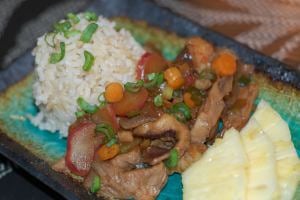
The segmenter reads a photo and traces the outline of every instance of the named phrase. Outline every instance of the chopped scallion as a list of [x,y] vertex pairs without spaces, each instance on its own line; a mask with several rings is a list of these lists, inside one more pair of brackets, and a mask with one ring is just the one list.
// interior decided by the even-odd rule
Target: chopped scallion
[[101,180],[99,176],[95,176],[92,181],[91,187],[90,189],[91,193],[97,193],[101,188]]
[[79,110],[75,112],[75,116],[78,118],[79,118],[85,115],[85,112],[81,110]]
[[92,67],[94,63],[94,59],[95,59],[93,55],[89,52],[85,50],[84,53],[84,57],[85,59],[83,67],[82,67],[84,71],[89,71]]
[[96,21],[98,18],[97,14],[93,12],[88,12],[90,11],[84,13],[84,17],[89,21]]
[[201,79],[205,79],[214,81],[216,78],[216,76],[214,72],[210,70],[206,69],[204,70],[199,74],[199,78]]
[[159,107],[163,105],[163,100],[162,95],[158,95],[154,97],[154,105],[157,107]]
[[104,92],[103,92],[98,96],[99,106],[97,107],[101,108],[104,107],[107,103],[104,96]]
[[81,33],[79,30],[74,29],[72,30],[71,30],[64,32],[64,36],[67,38],[77,35]]
[[[49,33],[47,33],[44,37],[44,39],[48,46],[52,47],[53,49],[55,46],[55,41],[54,43],[55,37],[57,34],[58,33],[52,32]],[[52,41],[49,41],[50,40]]]
[[67,17],[73,24],[76,24],[80,22],[80,20],[78,16],[73,13],[69,13],[68,12]]
[[124,86],[125,90],[131,92],[136,93],[134,92],[138,92],[140,90],[144,83],[142,80],[139,80],[135,83],[131,82],[127,82]]
[[238,80],[239,86],[244,87],[248,85],[251,81],[251,78],[248,76],[242,75]]
[[55,64],[59,62],[64,58],[65,54],[65,44],[64,42],[60,42],[60,53],[52,53],[50,56],[49,61],[51,64]]
[[98,108],[96,105],[92,105],[87,102],[81,97],[77,98],[77,103],[81,110],[87,113],[92,114],[96,112]]
[[163,83],[164,79],[163,73],[150,73],[152,74],[148,74],[147,77],[149,81],[144,84],[145,87],[147,88],[151,88],[156,86],[160,86]]
[[83,30],[80,40],[84,42],[85,43],[91,42],[90,41],[93,35],[96,31],[98,27],[99,26],[95,23],[92,23],[90,24]]
[[179,159],[179,154],[177,150],[178,149],[173,148],[175,149],[170,150],[170,154],[168,158],[165,162],[166,167],[169,168],[173,168],[177,166]]
[[172,99],[173,95],[173,88],[169,87],[170,86],[165,86],[163,89],[162,94],[164,98],[168,100]]
[[174,115],[177,119],[177,120],[185,122],[185,121],[190,120],[192,116],[191,117],[191,112],[189,107],[184,103],[182,102],[180,102],[175,104],[170,108],[169,112]]
[[106,123],[101,123],[96,126],[96,131],[99,132],[100,132],[105,135],[106,145],[107,146],[109,147],[116,143],[117,141],[114,131],[111,125],[110,125]]
[[63,32],[63,33],[69,30],[72,26],[70,22],[68,21],[63,21],[65,22],[61,22],[54,24],[54,28],[55,32]]

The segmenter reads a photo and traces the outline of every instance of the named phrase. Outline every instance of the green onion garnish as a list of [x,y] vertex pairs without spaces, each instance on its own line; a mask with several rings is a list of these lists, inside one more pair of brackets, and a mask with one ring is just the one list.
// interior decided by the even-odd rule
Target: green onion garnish
[[157,107],[159,107],[163,105],[163,100],[162,95],[158,95],[154,97],[154,105]]
[[64,58],[65,54],[65,44],[64,42],[60,42],[60,53],[52,53],[50,56],[49,61],[51,64],[55,64],[59,62]]
[[248,76],[242,75],[238,80],[239,86],[244,87],[248,85],[251,81],[251,78]]
[[72,30],[71,30],[64,32],[64,36],[67,38],[77,35],[81,33],[79,30],[74,29]]
[[191,113],[190,109],[185,103],[181,102],[174,104],[169,110],[170,113],[174,115],[177,119],[178,120],[184,122],[191,119]]
[[142,80],[139,80],[135,83],[131,82],[127,82],[124,86],[125,90],[131,92],[136,93],[134,92],[138,92],[140,90],[144,83]]
[[95,23],[92,23],[90,24],[83,30],[80,40],[84,42],[85,43],[91,42],[90,41],[93,35],[96,31],[98,27],[99,26]]
[[94,59],[95,59],[93,55],[89,52],[85,50],[84,53],[84,57],[85,59],[83,67],[82,67],[84,71],[89,71],[94,63]]
[[170,149],[170,154],[167,160],[164,162],[167,168],[173,168],[177,166],[179,159],[179,154],[177,150],[178,149],[172,149],[171,151]]
[[[58,33],[53,32],[49,32],[51,33],[47,33],[44,37],[44,40],[48,46],[49,46],[53,48],[55,47],[55,41],[54,43],[55,37],[57,34]],[[51,41],[48,40],[51,39]],[[51,38],[49,37],[52,36]]]
[[96,105],[92,105],[87,102],[81,97],[77,98],[77,103],[81,110],[87,113],[92,114],[96,112],[98,108]]
[[78,118],[79,118],[85,115],[85,112],[81,110],[79,110],[75,112],[75,116]]
[[84,13],[84,17],[89,21],[96,21],[98,18],[97,14],[93,12],[88,12],[90,11]]
[[80,22],[80,20],[78,16],[73,13],[69,13],[68,12],[67,17],[73,24],[76,24]]
[[69,21],[65,21],[63,22],[56,23],[55,22],[54,27],[55,32],[63,32],[63,33],[69,30],[72,26],[70,22]]
[[173,90],[174,92],[173,88],[169,87],[170,86],[165,86],[165,87],[162,92],[163,97],[168,100],[172,99],[173,95]]
[[97,107],[101,108],[104,107],[107,103],[104,96],[104,92],[103,92],[97,97],[99,98],[97,98],[99,102],[99,106]]
[[214,81],[216,78],[216,76],[214,72],[210,70],[206,69],[207,70],[203,70],[199,75],[200,80],[201,79],[205,79]]
[[152,74],[148,74],[147,77],[149,81],[144,84],[145,87],[147,88],[156,87],[154,86],[159,86],[163,83],[164,79],[163,73],[150,73]]
[[100,132],[105,135],[106,142],[106,146],[110,147],[111,146],[117,142],[117,140],[113,129],[112,126],[106,123],[102,123],[97,125],[95,130],[98,132]]
[[96,193],[100,190],[101,186],[101,180],[99,176],[95,176],[92,181],[91,187],[90,189],[91,193]]

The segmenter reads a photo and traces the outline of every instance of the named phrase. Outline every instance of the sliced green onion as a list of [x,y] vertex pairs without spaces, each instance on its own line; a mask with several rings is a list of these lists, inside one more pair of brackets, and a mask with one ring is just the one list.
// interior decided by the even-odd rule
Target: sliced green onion
[[99,176],[95,176],[92,181],[91,187],[90,189],[91,193],[96,193],[100,190],[101,186],[101,180]]
[[81,110],[87,113],[92,114],[96,112],[98,108],[96,105],[92,105],[87,102],[81,97],[77,98],[77,103]]
[[175,104],[170,108],[169,112],[174,115],[177,119],[177,120],[185,122],[186,121],[191,119],[191,113],[190,109],[185,103],[181,102]]
[[60,53],[52,53],[50,56],[49,61],[51,64],[55,64],[59,62],[64,58],[65,54],[65,44],[64,42],[60,42]]
[[251,81],[251,78],[248,76],[242,75],[238,80],[239,86],[244,87],[248,85]]
[[172,168],[176,167],[179,161],[179,154],[177,150],[178,149],[172,149],[171,151],[170,149],[170,154],[167,160],[164,162],[167,168]]
[[81,33],[79,30],[74,29],[72,30],[71,30],[64,32],[64,36],[67,38],[77,35]]
[[168,86],[167,86],[163,89],[162,93],[163,97],[168,100],[172,99],[173,93],[173,88],[172,88]]
[[159,107],[163,105],[163,100],[162,95],[158,95],[154,97],[154,105],[157,107]]
[[83,30],[80,40],[84,42],[85,43],[91,42],[90,41],[93,35],[96,31],[98,27],[99,26],[95,23],[92,23],[90,24]]
[[174,90],[173,93],[173,97],[178,98],[182,97],[183,95],[183,91],[179,89],[180,90]]
[[97,97],[99,98],[97,98],[99,102],[99,106],[97,107],[101,108],[104,107],[107,103],[104,96],[104,92],[103,92]]
[[70,22],[68,21],[63,21],[65,22],[61,22],[54,24],[54,30],[57,32],[63,32],[63,33],[69,30],[72,26]]
[[[55,37],[57,34],[58,33],[53,32],[49,32],[51,33],[47,33],[44,37],[44,40],[48,46],[52,47],[53,49],[55,46],[55,41],[54,43]],[[51,39],[48,37],[52,36],[51,41],[50,43],[49,39]]]
[[78,16],[73,13],[69,13],[68,12],[67,17],[73,24],[76,24],[80,22],[80,20]]
[[125,90],[131,92],[136,93],[134,92],[138,92],[140,90],[144,83],[142,80],[139,80],[135,83],[131,82],[127,82],[124,86]]
[[206,79],[214,81],[216,78],[216,76],[214,72],[210,70],[206,70],[208,69],[204,70],[199,74],[199,78],[202,79]]
[[147,88],[151,88],[156,86],[160,86],[163,83],[164,79],[163,73],[150,73],[152,74],[148,74],[147,77],[149,81],[144,84],[145,87]]
[[106,123],[101,123],[96,126],[96,131],[99,132],[100,132],[105,135],[106,142],[106,146],[110,147],[111,146],[117,142],[117,140],[113,129],[112,126]]
[[84,57],[85,59],[83,67],[82,67],[84,71],[89,71],[92,67],[94,63],[94,59],[95,59],[93,55],[89,52],[85,50],[84,53]]
[[93,12],[87,11],[89,12],[86,12],[84,13],[84,17],[89,21],[96,21],[98,18],[97,14]]
[[75,112],[75,116],[78,118],[79,118],[85,115],[85,112],[81,110],[79,110]]

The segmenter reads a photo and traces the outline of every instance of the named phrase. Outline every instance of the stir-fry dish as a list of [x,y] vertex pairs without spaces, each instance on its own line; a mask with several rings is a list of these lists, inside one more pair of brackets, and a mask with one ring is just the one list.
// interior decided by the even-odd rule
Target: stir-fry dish
[[227,130],[233,127],[239,131],[246,124],[253,109],[253,104],[258,92],[257,86],[252,80],[253,66],[242,63],[231,50],[215,47],[210,43],[199,37],[187,38],[185,48],[175,60],[171,62],[166,60],[157,52],[149,49],[142,55],[136,67],[136,81],[123,84],[119,82],[110,82],[106,84],[104,93],[98,94],[99,103],[95,105],[89,103],[82,97],[77,97],[77,103],[79,108],[76,112],[76,121],[69,127],[67,143],[67,151],[65,157],[53,166],[55,170],[65,173],[83,182],[84,187],[89,191],[100,196],[124,199],[132,198],[137,199],[154,199],[165,185],[168,175],[177,172],[182,173],[193,163],[199,159],[216,138],[222,137]]

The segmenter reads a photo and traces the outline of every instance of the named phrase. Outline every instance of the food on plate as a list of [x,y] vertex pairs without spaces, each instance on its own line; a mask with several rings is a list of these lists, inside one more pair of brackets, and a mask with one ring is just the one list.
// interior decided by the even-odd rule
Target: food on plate
[[[238,133],[246,124],[254,107],[254,102],[258,93],[258,88],[252,77],[254,70],[253,66],[242,63],[234,53],[228,49],[215,47],[210,43],[199,37],[187,38],[183,49],[174,61],[167,60],[155,49],[151,49],[151,43],[145,51],[127,31],[116,27],[114,23],[91,12],[78,14],[68,14],[68,18],[55,24],[54,31],[46,34],[38,39],[38,44],[34,51],[36,58],[36,79],[33,90],[36,103],[40,110],[37,116],[31,117],[32,122],[39,127],[53,132],[58,131],[63,137],[67,137],[67,148],[65,156],[53,166],[54,170],[64,173],[81,182],[88,191],[98,196],[123,199],[154,199],[165,185],[168,175],[176,172],[187,173],[200,164],[208,153],[225,163],[231,160],[235,163],[225,165],[212,162],[210,167],[204,166],[200,173],[206,171],[208,176],[215,169],[235,172],[236,178],[228,180],[233,174],[215,174],[209,181],[223,180],[228,182],[228,191],[217,184],[213,187],[207,184],[205,191],[201,195],[207,194],[219,190],[229,197],[233,194],[237,197],[245,196],[249,188],[247,184],[248,172],[246,168],[249,164],[246,154],[256,156],[256,151],[268,151],[271,140],[254,141],[260,144],[267,144],[253,151],[244,147],[243,140]],[[275,169],[271,163],[280,160],[275,150],[264,165],[270,170],[268,177],[272,176]],[[188,188],[192,195],[198,192],[197,185],[206,183],[204,178],[201,182],[188,182],[195,185]],[[269,180],[262,183],[270,183],[265,191],[273,191],[274,187]],[[224,152],[216,152],[221,145]],[[275,172],[286,177],[283,171]],[[253,187],[261,182],[253,181]],[[255,177],[257,172],[248,171]],[[288,183],[286,179],[282,178],[283,183]],[[237,195],[234,188],[239,189]],[[265,133],[267,128],[261,128]]]
[[[54,132],[58,131],[62,137],[67,137],[69,125],[76,119],[75,113],[77,109],[76,101],[79,96],[91,104],[97,104],[99,94],[103,93],[107,84],[111,82],[124,83],[135,80],[137,63],[145,51],[133,38],[129,32],[125,30],[115,31],[115,23],[94,14],[93,18],[86,13],[68,15],[67,19],[60,21],[54,25],[54,30],[41,36],[38,40],[37,45],[33,52],[36,66],[35,71],[36,80],[33,89],[35,102],[39,109],[39,114],[30,120],[40,128]],[[108,96],[114,100],[121,97],[116,96]],[[110,93],[108,95],[114,95]]]
[[224,135],[223,139],[217,139],[213,145],[206,151],[202,157],[183,173],[183,183],[184,199],[256,199],[292,199],[295,193],[297,185],[300,179],[300,162],[292,142],[288,126],[276,111],[272,109],[270,105],[264,101],[261,101],[253,115],[245,127],[239,133],[233,129],[228,130]]

